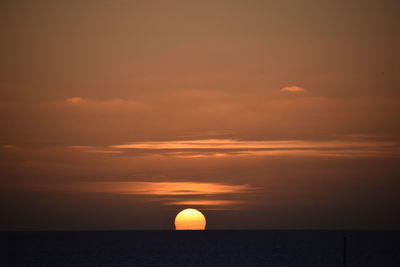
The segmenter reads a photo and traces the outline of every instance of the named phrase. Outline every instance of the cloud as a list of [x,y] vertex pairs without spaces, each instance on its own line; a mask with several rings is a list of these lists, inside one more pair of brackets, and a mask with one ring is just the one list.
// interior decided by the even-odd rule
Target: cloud
[[125,144],[109,146],[109,148],[119,151],[131,152],[136,151],[143,153],[147,151],[148,153],[174,157],[187,158],[223,157],[232,156],[269,156],[280,155],[293,156],[298,155],[348,157],[365,157],[400,156],[400,143],[389,141],[370,140],[366,138],[342,138],[344,139],[334,140],[311,141],[305,140],[267,140],[257,141],[226,139],[208,139],[173,141],[159,141],[133,142]]
[[237,200],[176,200],[178,201],[174,201],[166,202],[165,205],[179,205],[198,206],[232,206],[244,203],[243,201]]
[[14,145],[2,145],[1,147],[5,149],[13,149],[17,147]]
[[290,92],[302,92],[306,90],[302,87],[298,86],[287,86],[289,87],[285,87],[281,88],[281,91]]
[[160,202],[165,205],[192,206],[201,206],[205,207],[210,206],[214,207],[217,206],[226,207],[233,206],[237,207],[238,204],[243,204],[247,202],[242,200],[213,199],[213,197],[223,195],[227,196],[248,194],[257,192],[262,188],[254,187],[247,184],[241,184],[237,185],[220,183],[190,182],[152,182],[136,181],[124,182],[118,181],[116,182],[85,182],[70,184],[39,186],[38,190],[71,192],[94,193],[105,193],[131,195],[147,196],[147,200]]
[[71,103],[74,104],[84,102],[86,99],[79,97],[70,97],[72,98],[68,98],[65,100],[67,103]]
[[218,183],[208,183],[186,182],[150,182],[136,181],[134,182],[104,182],[80,183],[71,187],[66,185],[58,189],[62,189],[74,191],[88,192],[107,193],[127,194],[142,195],[176,196],[195,195],[208,195],[227,194],[251,192],[256,189],[246,184],[240,185],[233,185]]
[[115,150],[111,149],[91,146],[86,146],[74,145],[72,146],[67,146],[67,148],[69,148],[73,150],[75,150],[92,153],[107,154],[115,154],[122,153],[122,151]]
[[100,100],[98,99],[85,98],[77,97],[66,98],[65,102],[69,104],[80,104],[78,108],[83,108],[90,109],[94,110],[99,109],[103,110],[108,109],[108,111],[116,110],[125,111],[125,112],[129,109],[145,109],[146,105],[142,102],[131,99],[123,99],[117,98]]

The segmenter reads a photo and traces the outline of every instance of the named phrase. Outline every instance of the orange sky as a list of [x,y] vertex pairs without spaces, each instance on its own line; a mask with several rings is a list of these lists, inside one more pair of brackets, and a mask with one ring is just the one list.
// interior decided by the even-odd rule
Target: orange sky
[[0,192],[1,230],[146,229],[173,229],[173,219],[179,210],[190,207],[200,209],[207,216],[207,227],[211,229],[325,229],[340,228],[363,229],[398,229],[400,224],[396,211],[399,204],[400,174],[400,129],[399,125],[400,103],[399,2],[390,0],[376,1],[257,1],[176,1],[94,0],[72,1],[7,1],[0,2]]

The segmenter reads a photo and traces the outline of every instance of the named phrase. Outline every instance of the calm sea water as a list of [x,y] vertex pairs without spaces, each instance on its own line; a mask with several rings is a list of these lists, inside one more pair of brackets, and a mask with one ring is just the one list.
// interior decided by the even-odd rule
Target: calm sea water
[[[273,266],[280,267],[293,266],[315,267],[326,266],[367,267],[400,267],[400,232],[360,231],[222,231],[207,230],[209,231],[133,231],[65,232],[24,232],[0,233],[2,245],[0,266]],[[344,247],[344,238],[346,238],[346,246]]]

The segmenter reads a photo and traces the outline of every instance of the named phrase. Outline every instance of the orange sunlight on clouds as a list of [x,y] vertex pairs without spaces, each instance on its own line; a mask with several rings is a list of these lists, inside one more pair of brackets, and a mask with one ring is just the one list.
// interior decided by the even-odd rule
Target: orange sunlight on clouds
[[[129,195],[135,195],[148,196],[148,200],[153,201],[160,201],[166,205],[189,206],[193,205],[206,207],[213,206],[227,207],[247,203],[243,200],[231,200],[211,199],[215,196],[228,195],[234,195],[243,197],[247,194],[260,192],[262,188],[251,186],[246,184],[236,185],[217,183],[185,182],[99,182],[72,183],[53,186],[37,186],[38,190],[52,191],[98,193],[105,193]],[[169,197],[180,197],[178,198],[171,198]]]
[[284,87],[280,90],[282,91],[289,92],[303,92],[306,90],[302,87],[298,86],[289,86],[288,87]]

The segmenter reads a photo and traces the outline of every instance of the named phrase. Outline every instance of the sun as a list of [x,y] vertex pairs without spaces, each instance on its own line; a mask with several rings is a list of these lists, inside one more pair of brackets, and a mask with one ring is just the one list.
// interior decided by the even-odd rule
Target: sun
[[179,212],[175,218],[175,226],[176,230],[205,230],[206,223],[206,219],[204,215],[199,211],[195,209],[189,208],[183,210]]

